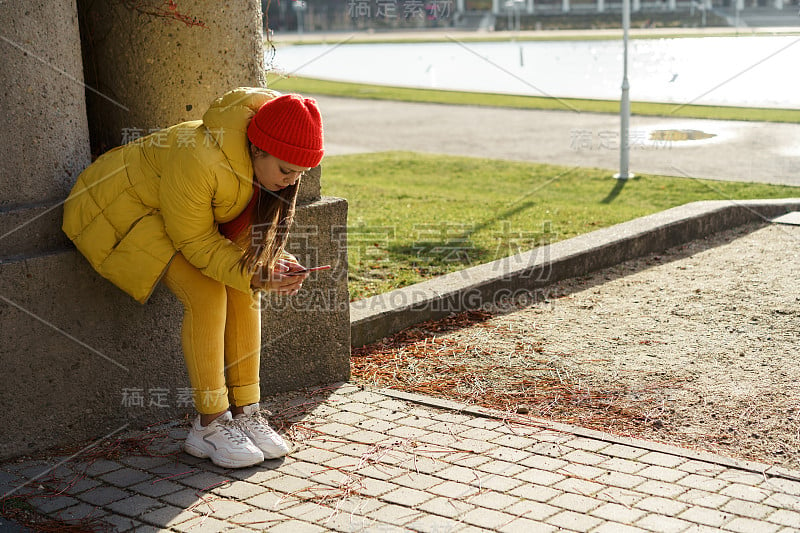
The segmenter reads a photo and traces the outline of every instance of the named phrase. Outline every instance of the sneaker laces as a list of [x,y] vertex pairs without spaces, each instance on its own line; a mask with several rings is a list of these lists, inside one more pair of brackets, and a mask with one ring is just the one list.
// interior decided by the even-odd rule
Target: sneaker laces
[[218,422],[220,429],[225,435],[227,438],[236,444],[246,444],[249,440],[249,439],[240,420],[224,420]]
[[258,429],[267,433],[276,433],[274,429],[269,424],[268,419],[264,414],[271,415],[272,413],[266,410],[260,409],[260,410],[245,416],[237,421],[243,423],[249,422],[253,425],[258,427]]

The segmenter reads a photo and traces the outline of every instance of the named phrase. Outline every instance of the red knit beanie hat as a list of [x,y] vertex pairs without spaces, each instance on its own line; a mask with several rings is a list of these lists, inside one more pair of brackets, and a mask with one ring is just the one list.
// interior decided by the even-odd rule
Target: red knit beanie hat
[[305,98],[297,94],[286,94],[268,101],[260,107],[250,122],[247,132],[248,138],[255,146],[285,162],[302,167],[316,167],[323,157],[323,130],[321,116],[315,99]]

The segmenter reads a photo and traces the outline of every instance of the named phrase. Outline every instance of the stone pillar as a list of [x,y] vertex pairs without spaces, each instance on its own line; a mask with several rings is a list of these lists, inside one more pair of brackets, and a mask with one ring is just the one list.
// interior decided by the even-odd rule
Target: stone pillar
[[[8,0],[0,8],[0,113],[4,122],[0,132],[0,321],[0,374],[8,377],[8,383],[0,389],[0,403],[6,407],[0,414],[0,425],[4,428],[0,442],[0,456],[24,453],[33,447],[44,427],[57,429],[59,421],[50,415],[51,401],[57,403],[62,383],[70,383],[69,363],[53,365],[51,350],[43,349],[48,340],[65,340],[53,322],[51,310],[39,304],[47,298],[44,280],[51,279],[52,296],[63,296],[64,279],[59,269],[51,268],[40,278],[30,268],[40,257],[49,258],[66,249],[68,239],[61,233],[62,202],[79,172],[90,162],[90,155],[78,21],[75,0]],[[57,307],[66,305],[52,300],[48,303]],[[49,401],[38,402],[45,395]],[[53,373],[46,376],[48,367]]]
[[604,12],[605,4],[604,5],[604,0],[597,0],[597,12]]
[[131,3],[78,0],[81,20],[87,83],[96,86],[99,92],[86,94],[93,149],[102,152],[137,135],[187,120],[199,119],[213,99],[228,90],[240,86],[265,86],[260,0],[243,0],[232,2],[180,1],[177,11],[171,11],[158,2],[139,3],[140,9],[131,8]]
[[0,253],[0,260],[35,252],[45,252],[64,245],[65,240],[60,231],[60,202],[66,195],[78,173],[88,164],[90,157],[77,15],[74,0],[33,1],[11,0],[3,3],[0,13],[0,112],[4,122],[0,132]]
[[676,0],[668,0],[667,4],[669,12],[670,11],[676,11],[677,7],[677,3]]
[[564,13],[568,13],[570,10],[570,0],[562,0],[562,12]]
[[632,3],[631,8],[632,12],[637,12],[641,10],[641,0],[633,0]]

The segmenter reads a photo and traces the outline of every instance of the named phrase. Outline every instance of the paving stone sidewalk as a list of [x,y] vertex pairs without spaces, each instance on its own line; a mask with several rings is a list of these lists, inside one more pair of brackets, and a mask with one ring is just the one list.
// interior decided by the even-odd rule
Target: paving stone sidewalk
[[431,398],[385,390],[372,391],[348,383],[279,396],[268,403],[278,421],[284,421],[297,447],[289,457],[246,469],[226,470],[178,451],[189,424],[182,420],[141,431],[129,432],[89,446],[74,456],[14,461],[0,465],[0,491],[23,497],[40,512],[65,521],[96,526],[107,524],[110,531],[289,531],[293,533],[327,531],[519,532],[558,531],[605,532],[680,531],[787,532],[800,530],[800,473],[675,448],[522,417],[503,418],[501,414]]

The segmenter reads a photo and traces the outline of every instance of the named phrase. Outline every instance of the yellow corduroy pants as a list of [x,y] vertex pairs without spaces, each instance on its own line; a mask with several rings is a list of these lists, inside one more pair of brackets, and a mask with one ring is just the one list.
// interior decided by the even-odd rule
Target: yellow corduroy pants
[[186,260],[179,252],[169,266],[163,279],[165,284],[183,304],[182,345],[196,409],[200,414],[212,414],[226,410],[231,405],[242,406],[260,402],[259,370],[261,335],[259,298],[232,288],[206,276]]

